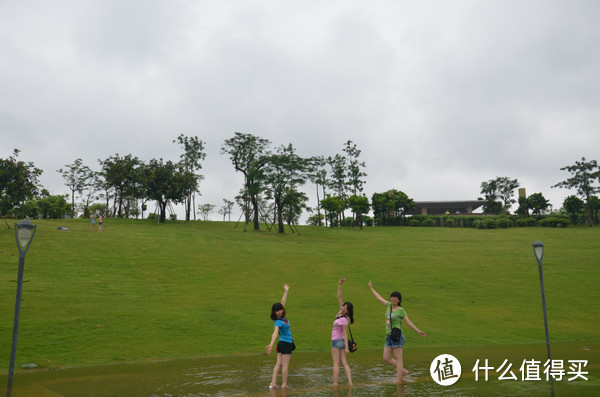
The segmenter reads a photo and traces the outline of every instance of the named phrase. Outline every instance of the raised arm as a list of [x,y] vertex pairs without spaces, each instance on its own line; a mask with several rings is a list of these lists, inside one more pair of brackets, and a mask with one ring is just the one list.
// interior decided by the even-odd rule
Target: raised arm
[[343,304],[341,285],[345,282],[345,278],[343,278],[338,281],[337,296],[338,301],[340,308]]
[[417,332],[420,336],[425,337],[427,337],[426,336],[425,332],[422,331],[416,327],[408,317],[409,316],[404,316],[404,318],[403,318],[407,325]]
[[281,304],[285,306],[287,298],[287,296],[289,288],[288,284],[285,284],[284,287],[284,292],[281,300]]
[[387,306],[388,302],[388,301],[381,297],[381,295],[375,291],[372,285],[372,282],[370,281],[369,280],[368,284],[371,290],[371,291],[378,301],[380,301],[382,304]]

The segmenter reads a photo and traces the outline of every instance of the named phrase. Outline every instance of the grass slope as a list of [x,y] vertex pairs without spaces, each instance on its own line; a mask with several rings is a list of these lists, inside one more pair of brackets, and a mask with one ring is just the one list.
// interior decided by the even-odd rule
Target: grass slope
[[[331,325],[337,310],[336,282],[345,276],[344,299],[354,302],[356,322],[352,329],[361,349],[382,347],[385,308],[374,299],[367,286],[368,279],[385,298],[393,289],[403,292],[403,304],[413,322],[429,335],[423,339],[407,328],[407,347],[439,345],[468,345],[539,342],[545,341],[538,270],[531,243],[537,239],[545,243],[544,278],[551,340],[600,340],[599,289],[600,229],[579,228],[557,229],[534,228],[491,230],[436,228],[379,227],[362,230],[300,227],[301,235],[246,231],[232,223],[210,222],[174,222],[158,225],[151,221],[106,219],[103,233],[91,233],[85,220],[37,221],[38,229],[26,259],[17,364],[34,363],[46,367],[69,366],[262,352],[273,330],[269,316],[270,304],[280,300],[284,283],[291,285],[286,309],[299,350],[328,351]],[[7,368],[11,341],[18,259],[13,230],[0,230],[0,352],[6,352],[7,361],[0,361],[0,368]],[[68,231],[57,230],[58,225],[69,227]]]

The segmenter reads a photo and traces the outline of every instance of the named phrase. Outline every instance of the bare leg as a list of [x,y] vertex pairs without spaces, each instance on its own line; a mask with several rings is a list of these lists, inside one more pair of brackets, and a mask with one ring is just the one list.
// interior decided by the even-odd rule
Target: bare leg
[[279,371],[280,368],[282,364],[282,354],[278,352],[277,356],[277,360],[273,370],[273,375],[270,387],[276,387],[277,385],[277,378]]
[[395,357],[396,357],[397,368],[396,373],[396,384],[399,384],[403,382],[405,374],[403,366],[403,349],[402,347],[398,347],[393,349]]
[[281,357],[282,357],[281,361],[282,367],[282,388],[286,388],[287,386],[288,371],[289,363],[291,358],[291,354],[282,354]]
[[341,350],[333,347],[332,346],[331,350],[333,362],[333,386],[337,386],[338,384],[339,370],[340,358],[340,354]]
[[[397,364],[396,359],[392,357],[392,348],[390,348],[386,347],[385,349],[384,347],[383,359],[385,362],[389,364],[395,368],[397,368]],[[403,373],[408,375],[409,371],[403,368]]]
[[345,351],[340,350],[340,354],[341,362],[344,368],[348,383],[348,386],[352,386],[352,383],[351,370],[347,361],[347,355]]

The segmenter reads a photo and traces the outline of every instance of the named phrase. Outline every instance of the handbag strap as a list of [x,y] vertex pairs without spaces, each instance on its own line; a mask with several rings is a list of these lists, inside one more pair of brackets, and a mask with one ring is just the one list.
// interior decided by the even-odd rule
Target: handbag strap
[[[349,316],[344,316],[348,318],[348,332],[349,330],[351,340],[353,340],[353,336],[350,328],[350,321],[348,317]],[[336,320],[341,317],[336,316]]]
[[353,337],[350,326],[350,322],[349,320],[348,327],[348,332],[349,330],[351,340],[353,340]]

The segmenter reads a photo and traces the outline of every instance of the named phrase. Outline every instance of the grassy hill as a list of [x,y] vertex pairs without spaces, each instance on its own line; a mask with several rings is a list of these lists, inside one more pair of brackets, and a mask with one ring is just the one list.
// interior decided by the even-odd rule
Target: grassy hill
[[[429,335],[425,339],[406,328],[406,347],[457,345],[491,345],[545,341],[539,278],[531,243],[537,240],[544,242],[544,276],[551,341],[600,340],[600,288],[600,229],[580,228],[555,229],[523,228],[488,230],[437,228],[381,227],[361,230],[300,227],[301,235],[243,231],[243,225],[217,222],[174,222],[158,225],[152,221],[105,219],[103,233],[91,233],[86,220],[36,221],[38,228],[26,260],[17,360],[17,366],[32,362],[44,367],[75,366],[120,362],[135,362],[199,356],[262,353],[273,331],[269,313],[271,304],[280,300],[284,283],[291,285],[286,310],[299,351],[328,351],[332,321],[337,311],[336,291],[338,278],[345,277],[344,299],[354,303],[356,322],[352,329],[361,349],[380,349],[383,343],[385,309],[373,296],[366,285],[369,280],[385,298],[395,289],[404,295],[403,305],[412,321]],[[0,368],[8,368],[13,318],[18,259],[13,230],[0,230],[0,352],[6,352]],[[69,227],[68,231],[57,230],[59,226]]]

